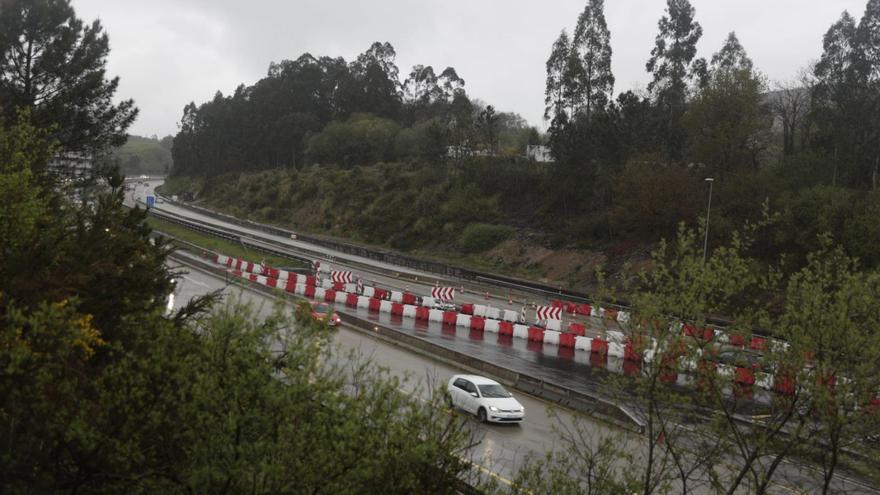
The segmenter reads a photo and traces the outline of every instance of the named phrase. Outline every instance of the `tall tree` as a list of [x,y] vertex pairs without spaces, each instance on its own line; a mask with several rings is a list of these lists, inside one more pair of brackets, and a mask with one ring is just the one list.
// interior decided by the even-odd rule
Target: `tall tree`
[[662,133],[667,159],[678,160],[682,155],[686,137],[681,125],[681,119],[684,114],[690,83],[700,75],[698,69],[705,65],[696,59],[696,45],[702,35],[702,27],[694,19],[695,11],[688,0],[667,0],[666,14],[658,21],[659,30],[651,56],[646,65],[646,70],[652,74],[653,78],[647,89],[653,92],[660,111],[664,118]]
[[565,117],[567,104],[565,94],[565,80],[571,48],[571,42],[566,31],[562,30],[552,47],[550,55],[546,63],[545,107],[544,118],[554,122]]
[[843,174],[842,163],[855,145],[852,124],[852,120],[857,114],[855,95],[856,74],[854,70],[856,22],[848,12],[844,11],[839,20],[832,25],[825,34],[823,40],[823,53],[813,69],[816,82],[813,92],[813,104],[814,118],[818,125],[827,151],[831,156],[832,165],[831,178],[832,185],[836,185]]
[[109,52],[108,38],[98,19],[86,26],[76,15],[68,0],[9,0],[0,7],[0,99],[3,103],[0,109],[7,122],[15,121],[15,114],[19,108],[30,108],[34,123],[42,128],[54,127],[51,137],[58,140],[61,152],[96,152],[124,143],[127,129],[135,119],[137,111],[132,100],[125,100],[116,104],[112,101],[118,85],[118,78],[106,79],[106,58]]
[[740,43],[734,31],[728,34],[727,38],[721,49],[712,56],[710,68],[712,72],[725,71],[753,70],[753,63]]
[[764,148],[770,123],[762,99],[766,90],[763,78],[752,70],[752,62],[737,39],[735,33],[730,33],[724,45],[712,58],[708,82],[701,88],[687,110],[683,123],[689,131],[692,154],[691,158],[706,164],[711,173],[723,175],[737,168],[748,166],[756,170],[759,163],[759,154]]
[[578,19],[571,48],[572,55],[577,57],[579,61],[579,71],[576,84],[579,89],[577,107],[589,120],[594,112],[604,109],[611,97],[614,83],[614,77],[611,71],[611,54],[610,35],[604,15],[604,0],[589,0],[584,10],[580,15]]
[[856,68],[862,89],[860,99],[863,103],[864,117],[863,128],[866,132],[865,141],[866,146],[865,156],[860,159],[859,175],[875,190],[880,186],[880,114],[880,47],[880,0],[869,0],[856,32]]

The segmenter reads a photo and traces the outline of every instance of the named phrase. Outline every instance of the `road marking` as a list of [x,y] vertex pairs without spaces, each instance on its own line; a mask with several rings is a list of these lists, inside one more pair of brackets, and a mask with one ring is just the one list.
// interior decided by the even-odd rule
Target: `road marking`
[[199,285],[203,287],[209,288],[209,285],[203,282],[197,280],[187,275],[183,275],[183,278],[197,285]]

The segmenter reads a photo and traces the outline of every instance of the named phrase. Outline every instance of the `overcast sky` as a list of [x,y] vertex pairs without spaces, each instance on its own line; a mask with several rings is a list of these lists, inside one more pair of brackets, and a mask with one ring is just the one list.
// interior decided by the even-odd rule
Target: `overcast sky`
[[[265,75],[270,62],[296,58],[301,54],[341,56],[350,61],[375,41],[389,41],[395,48],[402,77],[415,64],[432,65],[437,72],[451,65],[465,81],[468,94],[495,105],[500,110],[518,112],[532,124],[542,127],[544,67],[551,46],[562,28],[571,31],[586,0],[370,0],[72,0],[79,17],[89,21],[99,17],[110,37],[109,73],[120,77],[119,98],[134,98],[141,114],[130,130],[131,134],[162,136],[175,133],[184,105],[191,101],[204,102],[218,90],[229,95],[239,83],[252,84]],[[699,45],[699,56],[710,57],[733,29],[759,69],[770,81],[789,80],[821,53],[821,36],[845,9],[859,20],[868,0],[691,0],[704,33]],[[644,70],[666,2],[662,0],[606,0],[606,17],[611,33],[615,93],[645,86],[650,79]]]

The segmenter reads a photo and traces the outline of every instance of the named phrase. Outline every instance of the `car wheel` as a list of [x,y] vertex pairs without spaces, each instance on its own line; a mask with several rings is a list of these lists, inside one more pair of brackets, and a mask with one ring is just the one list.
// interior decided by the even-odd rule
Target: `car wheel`
[[481,408],[478,409],[477,416],[478,420],[482,423],[486,423],[487,421],[487,414],[485,409],[481,407]]

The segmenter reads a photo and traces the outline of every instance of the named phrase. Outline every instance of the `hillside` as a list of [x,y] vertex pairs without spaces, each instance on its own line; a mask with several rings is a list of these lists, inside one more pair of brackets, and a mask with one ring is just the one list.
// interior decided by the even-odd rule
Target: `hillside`
[[112,160],[117,160],[121,170],[125,175],[132,176],[145,174],[150,175],[164,175],[170,170],[172,163],[171,151],[172,137],[167,136],[161,140],[155,137],[146,137],[129,135],[125,144],[114,151],[111,156]]

